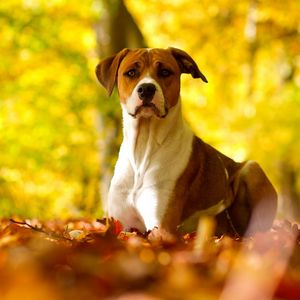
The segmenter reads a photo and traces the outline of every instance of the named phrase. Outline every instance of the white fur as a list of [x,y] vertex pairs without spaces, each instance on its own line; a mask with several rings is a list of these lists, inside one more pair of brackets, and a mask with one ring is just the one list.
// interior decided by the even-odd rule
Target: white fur
[[[135,105],[138,105],[136,87],[128,100],[126,104],[122,104],[123,120],[123,139],[110,188],[108,198],[108,211],[109,215],[121,221],[125,229],[136,228],[141,231],[150,230],[161,224],[164,215],[169,201],[175,188],[176,181],[182,173],[187,165],[192,149],[193,132],[187,127],[182,118],[180,99],[176,105],[170,109],[168,115],[164,118],[159,118],[154,115],[143,116],[135,118],[129,115]],[[138,86],[141,82],[152,82],[158,87],[154,100],[159,110],[163,112],[165,105],[162,91],[158,84],[151,77],[146,77],[136,85]]]

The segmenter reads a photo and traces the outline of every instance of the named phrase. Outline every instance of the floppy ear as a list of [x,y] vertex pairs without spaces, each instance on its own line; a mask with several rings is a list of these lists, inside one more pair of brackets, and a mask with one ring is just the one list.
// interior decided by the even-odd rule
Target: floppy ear
[[169,49],[176,60],[180,68],[181,72],[182,73],[186,73],[191,74],[193,78],[201,78],[204,82],[208,82],[206,78],[199,69],[197,65],[190,55],[189,55],[184,51],[176,48],[170,47]]
[[125,48],[115,55],[107,58],[102,61],[97,65],[96,70],[96,75],[100,83],[105,87],[107,91],[109,96],[110,96],[116,83],[118,70],[121,62],[126,55],[129,51],[129,49]]

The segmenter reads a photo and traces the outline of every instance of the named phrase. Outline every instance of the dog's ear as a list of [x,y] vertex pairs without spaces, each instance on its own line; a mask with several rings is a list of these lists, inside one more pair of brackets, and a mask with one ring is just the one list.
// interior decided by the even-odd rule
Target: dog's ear
[[105,87],[107,91],[109,96],[111,95],[115,85],[117,79],[117,75],[120,64],[129,51],[129,49],[125,48],[119,52],[115,55],[107,58],[102,61],[97,65],[96,70],[96,75],[100,83]]
[[193,78],[201,78],[204,82],[208,82],[206,78],[199,69],[197,65],[190,55],[189,55],[184,51],[176,48],[170,47],[169,49],[176,60],[180,68],[181,72],[182,73],[186,73],[191,74]]

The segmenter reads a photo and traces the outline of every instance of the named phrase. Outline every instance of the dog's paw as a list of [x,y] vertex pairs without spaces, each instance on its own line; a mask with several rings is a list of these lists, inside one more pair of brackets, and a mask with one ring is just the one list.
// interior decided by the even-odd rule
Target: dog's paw
[[148,240],[153,244],[174,245],[177,241],[177,237],[173,234],[166,230],[162,228],[155,227],[148,235]]

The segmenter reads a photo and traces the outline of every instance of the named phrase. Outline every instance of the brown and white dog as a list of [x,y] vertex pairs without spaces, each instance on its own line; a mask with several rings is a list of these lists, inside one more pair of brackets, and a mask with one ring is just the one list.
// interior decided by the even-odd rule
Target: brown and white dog
[[186,52],[173,48],[166,49],[124,49],[114,56],[110,57],[99,63],[96,69],[97,78],[110,95],[117,84],[123,115],[123,140],[108,195],[108,215],[121,221],[125,229],[135,228],[143,232],[154,229],[155,235],[165,239],[165,235],[176,231],[179,225],[190,230],[194,230],[200,216],[204,214],[215,215],[218,223],[217,233],[231,233],[240,235],[270,228],[276,213],[277,203],[277,195],[272,185],[259,165],[253,161],[238,163],[227,157],[194,135],[190,128],[186,125],[182,117],[180,94],[180,77],[182,73],[188,73],[207,82],[194,61]]

